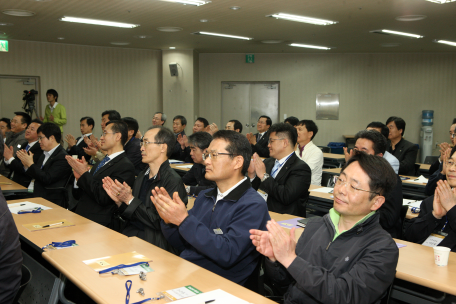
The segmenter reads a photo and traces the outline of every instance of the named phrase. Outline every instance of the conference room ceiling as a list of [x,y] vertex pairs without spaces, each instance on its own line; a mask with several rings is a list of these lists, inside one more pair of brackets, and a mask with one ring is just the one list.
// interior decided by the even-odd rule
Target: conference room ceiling
[[[201,53],[391,53],[414,52],[423,53],[456,52],[456,47],[435,43],[434,39],[456,41],[456,3],[438,4],[423,0],[217,0],[202,6],[194,6],[155,0],[1,0],[0,10],[17,9],[32,11],[37,15],[30,17],[16,17],[0,13],[0,24],[9,23],[13,25],[0,26],[0,39],[34,41],[68,44],[145,49],[194,49]],[[72,23],[59,21],[64,16],[77,17],[140,24],[140,26],[130,29]],[[337,21],[338,24],[322,26],[264,17],[279,12]],[[422,35],[425,38],[417,39],[391,35],[373,34],[371,30],[386,29]],[[191,34],[198,31],[204,31],[243,36],[255,38],[249,41]],[[322,50],[306,49],[289,46],[290,42],[330,47],[332,50]],[[425,15],[425,19],[417,21],[399,21],[395,18],[403,15]],[[169,26],[183,28],[178,32],[160,32],[156,28]],[[261,43],[265,40],[283,40],[277,44]],[[128,42],[128,45],[114,46],[110,42]],[[151,36],[143,40],[134,36]],[[231,10],[232,6],[239,6],[240,10]],[[14,50],[12,41],[9,49]],[[209,22],[199,22],[204,18]]]

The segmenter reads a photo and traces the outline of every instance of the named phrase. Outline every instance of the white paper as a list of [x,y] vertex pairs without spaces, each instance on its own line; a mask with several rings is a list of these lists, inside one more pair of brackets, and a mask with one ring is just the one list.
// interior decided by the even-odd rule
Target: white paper
[[184,163],[184,162],[180,160],[170,159],[169,158],[169,163],[172,164],[180,163]]
[[423,246],[434,247],[438,246],[443,240],[446,237],[436,234],[432,233],[422,244]]
[[191,169],[193,166],[193,164],[189,164],[191,165],[183,165],[175,166],[178,168],[182,168]]
[[174,303],[185,304],[198,304],[205,303],[205,301],[216,300],[211,303],[218,304],[248,304],[250,303],[226,292],[220,289],[216,289],[218,290],[211,291],[187,298],[172,302]]
[[309,190],[310,191],[325,193],[333,193],[334,188],[328,187],[324,187],[320,188]]
[[425,183],[426,184],[428,183],[428,179],[426,178],[422,175],[417,178],[415,179],[409,179],[405,181],[415,183],[421,184]]
[[10,210],[11,213],[18,214],[19,211],[26,209],[36,208],[39,207],[43,210],[48,210],[53,208],[49,207],[38,204],[33,203],[28,201],[25,201],[23,202],[16,203],[12,204],[8,204],[8,206]]
[[403,199],[403,205],[407,205],[411,207],[415,207],[420,208],[421,202],[422,202],[421,200],[417,200]]

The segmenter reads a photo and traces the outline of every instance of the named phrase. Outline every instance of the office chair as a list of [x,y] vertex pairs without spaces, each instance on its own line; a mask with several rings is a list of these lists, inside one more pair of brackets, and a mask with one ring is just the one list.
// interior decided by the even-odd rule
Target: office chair
[[30,281],[31,281],[32,275],[29,269],[24,265],[23,264],[21,268],[22,276],[20,286],[20,287],[12,303],[15,304],[19,303],[19,299],[24,290]]

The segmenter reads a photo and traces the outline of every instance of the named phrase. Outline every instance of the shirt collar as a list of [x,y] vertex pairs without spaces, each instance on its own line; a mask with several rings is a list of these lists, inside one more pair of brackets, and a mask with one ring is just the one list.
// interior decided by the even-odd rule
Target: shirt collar
[[60,145],[59,143],[58,145],[49,151],[43,151],[43,153],[49,157],[50,157],[53,153]]
[[39,141],[37,140],[31,143],[28,143],[28,144],[30,148],[34,146],[32,145],[34,145]]
[[92,135],[92,133],[90,133],[82,135],[82,137],[88,137]]
[[124,150],[122,150],[122,151],[114,153],[110,155],[108,155],[109,159],[111,160],[118,156],[122,153],[124,153]]
[[244,177],[244,178],[232,187],[224,192],[225,193],[221,193],[218,187],[217,188],[217,202],[219,199],[223,199],[225,197],[237,187],[244,182],[247,178],[248,177]]
[[293,152],[281,159],[280,160],[276,160],[277,163],[277,161],[281,164],[283,164],[294,152],[293,150]]
[[58,104],[58,102],[56,102],[55,101],[54,106],[52,106],[49,104],[48,103],[49,108],[55,109]]

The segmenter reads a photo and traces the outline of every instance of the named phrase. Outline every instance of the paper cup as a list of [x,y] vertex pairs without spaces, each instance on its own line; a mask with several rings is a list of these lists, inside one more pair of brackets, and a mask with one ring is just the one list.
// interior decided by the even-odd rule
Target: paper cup
[[434,251],[434,256],[435,264],[438,266],[447,266],[449,257],[449,254],[451,250],[450,248],[439,246],[435,246],[437,247],[433,247]]
[[78,159],[78,155],[73,155],[71,156],[75,159]]

